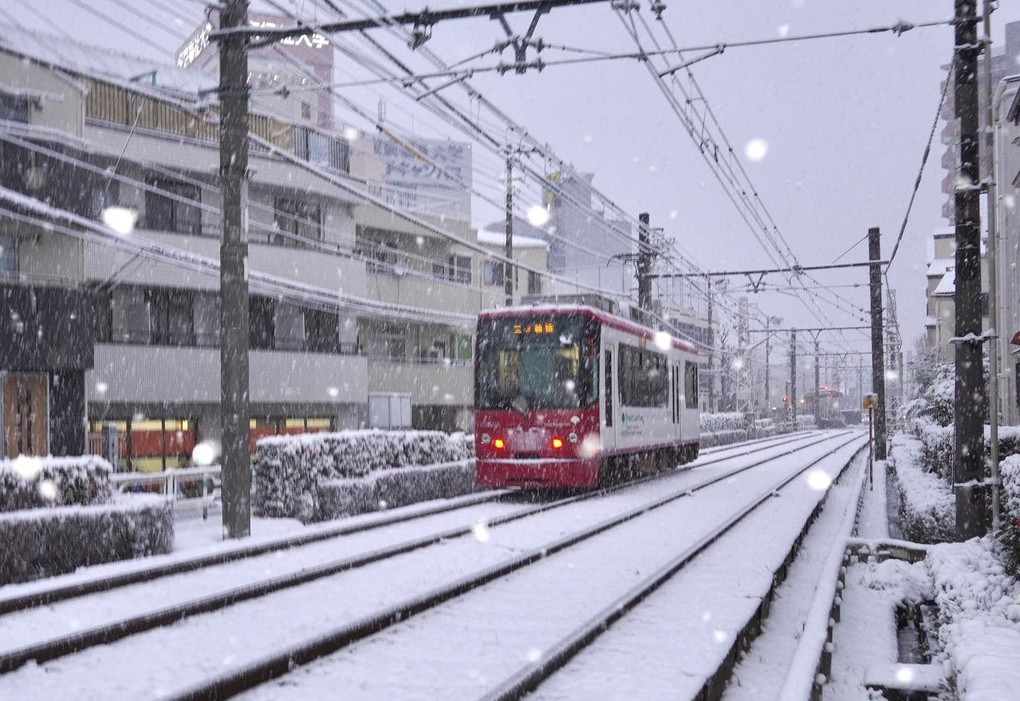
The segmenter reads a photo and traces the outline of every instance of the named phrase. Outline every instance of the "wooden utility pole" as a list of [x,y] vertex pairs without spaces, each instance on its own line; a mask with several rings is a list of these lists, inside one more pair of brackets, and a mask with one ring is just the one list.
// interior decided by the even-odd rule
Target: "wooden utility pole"
[[639,229],[638,234],[639,238],[637,260],[638,306],[644,314],[650,315],[652,310],[651,295],[651,281],[650,276],[652,255],[650,251],[650,215],[646,213],[639,213]]
[[506,212],[505,245],[504,257],[509,261],[503,265],[504,271],[505,304],[509,307],[513,305],[514,297],[514,272],[512,263],[513,257],[513,163],[514,153],[508,148],[506,163]]
[[797,374],[796,329],[790,330],[790,362],[791,386],[789,398],[790,402],[792,419],[796,420],[797,412]]
[[875,418],[875,457],[879,460],[887,460],[886,437],[886,397],[885,386],[883,321],[881,275],[881,258],[880,231],[878,227],[869,229],[869,257],[872,262],[870,269],[870,284],[872,352],[872,376],[873,391],[877,396],[877,414]]
[[977,38],[976,0],[955,0],[955,33],[954,72],[955,115],[960,127],[960,172],[955,191],[956,235],[954,307],[956,320],[955,333],[955,433],[954,476],[956,496],[956,536],[961,542],[986,533],[983,432],[986,393],[983,379],[981,311],[980,215],[979,208],[980,185],[978,139],[977,59],[982,48]]
[[[220,325],[222,458],[222,519],[225,537],[241,538],[250,535],[250,506],[251,474],[249,436],[249,307],[247,273],[247,240],[246,221],[248,154],[248,37],[242,33],[222,37],[220,44],[220,184],[222,195],[222,235],[220,251]],[[220,28],[225,29],[248,27],[248,2],[244,0],[227,0],[220,10]]]

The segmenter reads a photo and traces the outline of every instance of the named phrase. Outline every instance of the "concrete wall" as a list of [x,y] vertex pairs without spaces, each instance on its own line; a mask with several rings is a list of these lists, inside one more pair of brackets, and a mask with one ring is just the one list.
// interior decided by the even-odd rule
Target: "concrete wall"
[[[85,375],[88,402],[131,404],[187,404],[218,403],[220,398],[219,349],[98,344],[95,348],[94,368]],[[306,403],[337,404],[364,403],[368,390],[368,362],[364,357],[308,353],[253,351],[250,355],[250,398],[252,403]]]
[[84,117],[84,97],[83,86],[51,70],[10,54],[0,53],[0,71],[4,92],[23,95],[36,101],[36,106],[30,110],[29,124],[55,129],[78,137],[82,136]]

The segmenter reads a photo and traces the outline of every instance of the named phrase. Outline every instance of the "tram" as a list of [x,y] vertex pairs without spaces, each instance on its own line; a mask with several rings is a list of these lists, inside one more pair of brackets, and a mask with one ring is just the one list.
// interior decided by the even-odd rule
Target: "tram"
[[607,311],[583,304],[502,308],[481,313],[477,322],[475,382],[475,440],[478,484],[489,487],[584,488],[649,471],[667,469],[696,458],[699,450],[698,354],[693,346]]

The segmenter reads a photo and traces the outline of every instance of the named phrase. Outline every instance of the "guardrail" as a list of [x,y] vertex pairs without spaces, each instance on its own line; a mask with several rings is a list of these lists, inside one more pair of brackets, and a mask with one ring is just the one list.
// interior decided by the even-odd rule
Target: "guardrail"
[[[218,464],[210,466],[173,469],[157,472],[124,472],[111,474],[110,480],[117,492],[122,493],[133,487],[142,487],[154,484],[162,484],[160,492],[175,499],[175,510],[178,514],[189,511],[202,511],[203,518],[207,517],[208,507],[220,501],[220,489],[218,485],[222,470]],[[201,493],[194,496],[186,495],[185,484],[200,481]]]

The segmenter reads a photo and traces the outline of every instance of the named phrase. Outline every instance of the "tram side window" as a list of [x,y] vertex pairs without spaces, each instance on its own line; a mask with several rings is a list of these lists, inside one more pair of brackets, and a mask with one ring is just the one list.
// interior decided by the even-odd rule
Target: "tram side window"
[[613,374],[612,351],[607,349],[605,352],[605,425],[610,428],[613,424]]
[[698,383],[698,367],[696,363],[689,362],[685,361],[685,386],[686,408],[696,408],[699,406]]
[[668,367],[666,356],[662,354],[621,344],[619,350],[619,380],[621,405],[635,407],[667,407],[669,390]]

